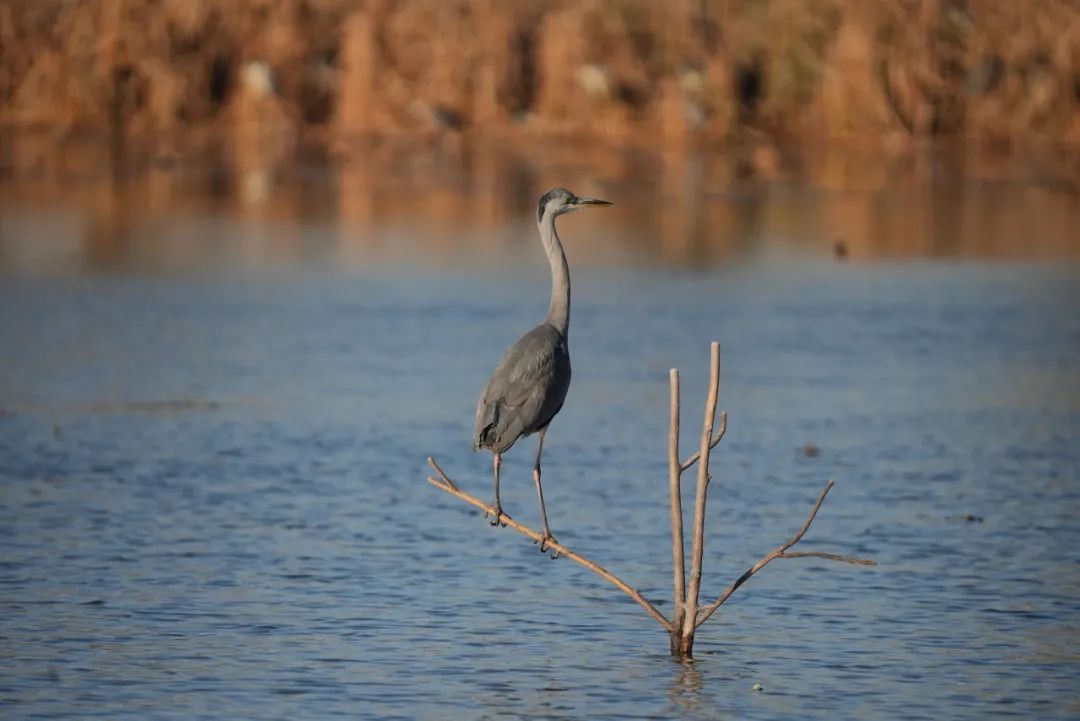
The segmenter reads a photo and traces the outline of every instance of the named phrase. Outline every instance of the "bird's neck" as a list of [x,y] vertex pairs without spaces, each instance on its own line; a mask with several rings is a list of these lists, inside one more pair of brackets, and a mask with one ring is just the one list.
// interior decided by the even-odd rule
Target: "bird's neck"
[[545,322],[558,329],[565,338],[568,333],[570,306],[570,283],[568,266],[562,245],[555,229],[555,214],[546,210],[539,222],[540,236],[549,262],[552,281],[552,287],[549,308]]

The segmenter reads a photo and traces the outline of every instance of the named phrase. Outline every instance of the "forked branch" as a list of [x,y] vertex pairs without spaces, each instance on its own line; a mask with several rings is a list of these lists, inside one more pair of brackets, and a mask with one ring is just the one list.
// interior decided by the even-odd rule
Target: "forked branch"
[[[723,438],[726,432],[728,416],[726,411],[720,411],[720,417],[719,428],[709,444],[709,449],[714,448]],[[693,466],[701,457],[700,449],[694,453],[681,464],[680,471],[684,472]]]
[[[587,568],[614,585],[628,595],[669,632],[673,629],[672,623],[643,596],[640,591],[632,587],[613,574],[591,560],[571,550],[562,544],[550,538],[546,540],[546,546],[560,555]],[[441,478],[428,477],[428,482],[440,489],[494,516],[495,512],[494,507],[460,489],[438,465],[431,456],[426,460]],[[542,534],[520,523],[504,513],[496,519],[537,543],[544,541]]]
[[816,551],[787,553],[787,550],[799,542],[803,537],[814,520],[827,495],[834,485],[834,481],[829,480],[803,524],[794,536],[762,558],[735,581],[711,604],[699,612],[695,628],[701,626],[715,611],[719,609],[738,588],[769,563],[778,558],[791,558],[814,557],[865,566],[877,566],[877,561]]

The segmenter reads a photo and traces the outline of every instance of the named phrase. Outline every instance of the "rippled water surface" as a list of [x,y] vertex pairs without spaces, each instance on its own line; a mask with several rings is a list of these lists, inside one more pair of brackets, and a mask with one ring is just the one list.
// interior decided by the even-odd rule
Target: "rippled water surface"
[[[798,527],[827,478],[838,482],[802,547],[877,558],[871,569],[805,559],[775,562],[745,585],[700,632],[692,665],[671,660],[664,631],[622,594],[567,560],[550,561],[510,529],[492,529],[471,508],[426,484],[425,456],[432,453],[461,485],[485,498],[490,492],[490,458],[469,451],[475,398],[503,348],[543,315],[548,281],[528,222],[507,229],[523,242],[460,266],[434,242],[411,261],[399,245],[392,262],[339,266],[295,260],[270,270],[124,268],[6,273],[0,281],[0,696],[5,718],[592,718],[1075,718],[1080,715],[1080,266],[1070,263],[921,260],[841,263],[797,252],[753,254],[695,269],[594,261],[574,270],[573,388],[545,443],[545,493],[555,535],[627,579],[669,613],[671,581],[666,475],[667,369],[683,369],[685,454],[694,446],[710,339],[723,342],[721,406],[730,412],[730,428],[714,459],[703,589],[710,598]],[[529,438],[506,455],[502,495],[507,512],[533,526],[537,521]],[[562,228],[574,264],[575,238],[606,221],[571,219]],[[296,232],[318,238],[327,229],[314,223]]]

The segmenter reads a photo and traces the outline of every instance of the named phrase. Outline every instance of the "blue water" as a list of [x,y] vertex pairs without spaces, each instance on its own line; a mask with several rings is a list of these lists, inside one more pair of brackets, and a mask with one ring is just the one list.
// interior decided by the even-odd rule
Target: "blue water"
[[[575,271],[572,390],[545,443],[545,494],[555,535],[637,586],[667,614],[671,589],[666,473],[667,369],[683,370],[685,456],[696,447],[710,340],[722,341],[721,407],[730,413],[729,433],[714,455],[703,592],[709,599],[798,527],[827,478],[838,483],[800,548],[873,557],[876,569],[810,559],[778,560],[752,579],[699,632],[693,664],[671,660],[664,631],[620,592],[566,559],[551,562],[511,529],[493,529],[471,508],[427,484],[424,457],[433,453],[461,486],[487,499],[491,458],[469,451],[475,397],[504,347],[543,315],[547,289],[540,259],[530,261],[491,273],[419,264],[339,271],[307,267],[278,272],[14,274],[0,281],[0,693],[4,718],[524,718],[1077,718],[1080,705],[1080,266],[966,262],[835,264],[805,259],[747,259],[703,272],[598,266]],[[530,476],[532,438],[506,454],[502,501],[508,513],[535,527],[539,518]]]

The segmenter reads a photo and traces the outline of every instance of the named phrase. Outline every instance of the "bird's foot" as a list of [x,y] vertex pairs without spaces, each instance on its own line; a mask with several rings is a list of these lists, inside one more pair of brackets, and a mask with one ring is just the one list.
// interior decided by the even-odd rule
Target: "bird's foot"
[[[539,549],[541,553],[545,553],[551,549],[549,544],[554,542],[557,543],[557,539],[548,531],[545,531],[539,542]],[[560,557],[560,553],[556,549],[555,554],[551,556],[552,561]]]
[[[510,517],[503,512],[500,504],[497,503],[493,505],[493,520],[489,521],[491,526],[500,526],[505,527],[506,523],[501,520],[504,515],[507,519]],[[487,518],[491,512],[485,509],[483,516]]]

